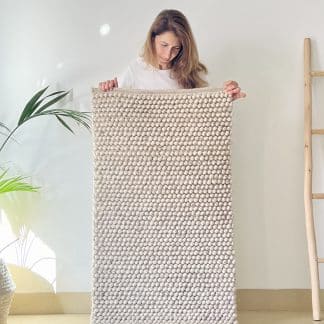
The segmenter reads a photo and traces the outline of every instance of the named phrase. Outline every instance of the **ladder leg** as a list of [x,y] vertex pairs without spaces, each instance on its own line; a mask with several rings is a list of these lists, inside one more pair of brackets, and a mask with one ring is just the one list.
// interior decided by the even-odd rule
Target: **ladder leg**
[[312,298],[313,320],[320,320],[320,287],[319,280],[318,261],[315,231],[313,215],[312,178],[312,91],[311,68],[311,52],[310,39],[307,37],[304,41],[304,119],[305,123],[304,128],[304,138],[305,142],[304,151],[305,164],[304,177],[304,193],[305,215],[308,250],[310,271],[311,278]]
[[306,226],[308,246],[309,261],[311,281],[312,296],[312,300],[313,320],[318,322],[320,319],[320,293],[319,274],[317,258],[316,249],[316,245],[314,228],[314,224],[312,214],[312,208],[306,208],[306,213],[312,217],[306,217]]
[[312,277],[311,282],[312,280],[312,300],[313,316],[313,320],[316,321],[320,321],[320,291],[318,275],[318,267],[317,262],[314,266],[317,268],[311,276]]
[[304,200],[305,205],[306,227],[307,240],[309,261],[310,273],[311,280],[312,300],[313,320],[316,321],[320,320],[320,289],[319,276],[318,261],[316,243],[314,222],[313,215],[312,200],[311,196],[312,196],[309,186],[311,183],[309,180],[311,176],[311,170],[307,170],[309,171],[305,173],[305,202]]

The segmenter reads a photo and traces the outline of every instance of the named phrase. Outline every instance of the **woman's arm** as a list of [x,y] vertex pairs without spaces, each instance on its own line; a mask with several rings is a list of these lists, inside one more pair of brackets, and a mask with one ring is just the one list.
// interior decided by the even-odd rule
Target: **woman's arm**
[[128,66],[120,76],[116,77],[112,80],[110,80],[104,81],[99,83],[99,88],[103,91],[110,91],[114,89],[119,87],[124,88],[134,88],[134,74],[130,66]]

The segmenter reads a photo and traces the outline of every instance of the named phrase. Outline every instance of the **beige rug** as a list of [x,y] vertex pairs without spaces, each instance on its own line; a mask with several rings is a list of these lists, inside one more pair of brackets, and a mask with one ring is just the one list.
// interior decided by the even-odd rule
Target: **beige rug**
[[97,324],[127,323],[132,324],[192,323],[227,324],[236,323],[235,286],[235,264],[233,246],[233,229],[231,205],[231,183],[230,148],[232,117],[232,105],[227,95],[218,89],[205,88],[192,90],[152,91],[117,89],[106,93],[93,89],[93,103],[94,155],[95,159],[94,198],[93,294],[92,323]]

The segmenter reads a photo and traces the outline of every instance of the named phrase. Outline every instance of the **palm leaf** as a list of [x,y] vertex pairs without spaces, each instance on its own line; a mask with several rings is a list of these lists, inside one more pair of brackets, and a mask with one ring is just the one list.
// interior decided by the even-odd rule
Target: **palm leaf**
[[29,100],[20,116],[18,123],[18,125],[21,125],[26,119],[26,118],[30,117],[37,107],[35,107],[35,105],[38,100],[44,93],[48,88],[50,86],[48,86],[43,89],[39,91]]
[[[82,125],[88,129],[90,129],[90,118],[86,112],[80,112],[72,110],[64,109],[55,109],[47,110],[47,108],[57,103],[69,94],[69,91],[59,91],[52,93],[40,100],[41,95],[45,92],[48,86],[37,93],[29,102],[26,106],[28,108],[26,112],[23,112],[23,116],[20,120],[18,125],[19,125],[28,120],[42,115],[52,115],[54,114],[61,124],[73,133],[72,129],[68,125],[61,117],[67,117],[72,119],[77,123]],[[45,104],[38,108],[43,101],[47,98],[53,96],[57,96]]]
[[[65,97],[70,91],[57,91],[52,93],[48,95],[43,98],[41,98],[49,86],[48,86],[43,89],[39,91],[29,100],[20,116],[17,126],[11,131],[7,136],[5,140],[0,147],[0,151],[2,151],[4,147],[12,136],[21,125],[30,119],[44,115],[55,115],[59,122],[66,128],[73,133],[72,128],[64,121],[62,117],[68,118],[85,127],[90,131],[91,118],[87,115],[91,112],[79,112],[74,110],[62,109],[46,109],[57,103]],[[41,106],[45,99],[55,96],[56,97]],[[1,123],[0,126],[4,127],[5,125]]]
[[74,134],[73,130],[70,128],[68,124],[64,122],[64,120],[60,117],[58,116],[60,115],[55,115],[57,119],[58,119],[61,124]]
[[[32,99],[28,102],[19,120],[18,125],[20,125],[32,117],[35,112],[35,111],[40,112],[44,110],[48,107],[54,104],[64,98],[69,92],[70,91],[57,91],[50,94],[41,99],[40,100],[41,97],[47,89],[49,87],[46,87],[35,94]],[[51,100],[37,110],[37,108],[48,98],[53,96],[57,96],[57,97]]]
[[91,119],[89,115],[91,113],[89,112],[80,112],[72,110],[64,109],[50,109],[52,110],[47,110],[40,113],[35,113],[32,117],[32,118],[40,116],[51,115],[66,117],[71,119],[89,129],[91,128],[90,123]]
[[34,192],[38,191],[39,187],[34,187],[31,185],[23,181],[25,177],[20,176],[8,178],[5,178],[6,175],[8,170],[7,170],[0,174],[0,194],[1,194],[14,191],[25,191]]
[[64,110],[56,112],[58,115],[68,117],[72,119],[79,124],[81,124],[88,129],[90,129],[90,125],[89,123],[91,120],[92,119],[88,116],[89,112],[80,112],[69,110]]
[[51,100],[37,110],[35,114],[39,113],[43,111],[48,107],[53,105],[57,102],[64,98],[69,92],[66,92],[62,94]]
[[67,91],[58,91],[54,92],[46,96],[40,100],[35,103],[34,108],[35,108],[34,110],[35,112],[36,108],[38,108],[41,103],[48,98],[52,96],[66,92]]

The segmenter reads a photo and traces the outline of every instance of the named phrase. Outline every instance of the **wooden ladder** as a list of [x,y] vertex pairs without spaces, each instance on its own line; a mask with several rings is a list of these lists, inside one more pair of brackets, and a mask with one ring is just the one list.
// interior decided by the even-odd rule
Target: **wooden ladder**
[[312,300],[313,320],[316,321],[320,320],[320,293],[319,270],[319,263],[324,263],[324,258],[318,258],[316,242],[316,237],[313,214],[313,199],[324,199],[324,193],[313,193],[312,188],[312,135],[324,135],[324,129],[312,129],[312,79],[315,77],[324,77],[324,71],[312,71],[311,60],[311,42],[310,38],[305,38],[304,41],[304,146],[304,157],[305,161],[304,178],[304,199],[305,211],[306,229],[308,249],[310,272],[311,278]]

